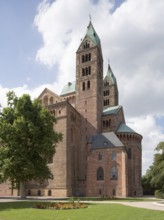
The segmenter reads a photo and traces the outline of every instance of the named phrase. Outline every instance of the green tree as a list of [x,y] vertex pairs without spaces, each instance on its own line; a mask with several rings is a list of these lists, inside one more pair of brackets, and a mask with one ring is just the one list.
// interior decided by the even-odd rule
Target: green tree
[[142,178],[143,193],[145,195],[154,195],[155,189],[152,185],[151,183],[151,179],[152,177],[150,172],[151,170],[151,166],[147,171],[146,173]]
[[164,160],[164,142],[160,142],[155,149],[157,153],[155,153],[153,163],[149,168],[146,173],[146,174],[143,178],[143,186],[144,188],[149,187],[152,189],[156,190],[155,193],[159,198],[160,196],[163,197],[164,195]]
[[42,183],[46,179],[52,178],[51,172],[46,162],[54,155],[55,151],[56,145],[62,138],[61,133],[54,132],[53,125],[56,121],[54,116],[50,114],[46,108],[41,106],[38,100],[31,101],[30,95],[24,94],[22,97],[18,98],[12,90],[7,95],[8,103],[7,107],[3,109],[0,115],[0,177],[1,181],[9,180],[12,184],[16,184],[20,185],[20,194],[21,198],[25,197],[25,183],[31,180],[35,180]]
[[152,186],[156,187],[155,188],[164,192],[164,183],[163,185],[164,181],[164,142],[160,142],[157,146],[156,149],[157,153],[154,155],[154,159],[153,164],[150,168],[151,182]]

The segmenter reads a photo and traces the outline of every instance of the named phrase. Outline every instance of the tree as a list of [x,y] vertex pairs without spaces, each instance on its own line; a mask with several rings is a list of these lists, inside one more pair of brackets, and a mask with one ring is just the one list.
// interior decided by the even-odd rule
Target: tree
[[44,107],[42,107],[37,99],[32,102],[29,95],[25,94],[18,99],[13,91],[10,91],[7,95],[8,103],[7,107],[3,109],[0,115],[0,177],[1,181],[9,180],[13,184],[20,184],[20,194],[21,198],[25,197],[25,182],[32,180],[42,182],[46,179],[52,178],[51,172],[46,162],[54,155],[55,151],[56,145],[62,138],[61,133],[54,132],[53,125],[56,121],[54,116]]
[[151,166],[147,171],[146,173],[142,178],[143,193],[145,195],[154,195],[155,189],[151,184],[151,179],[152,177],[150,173]]
[[158,191],[158,195],[159,194],[163,195],[164,191],[164,159],[164,142],[160,142],[157,146],[155,150],[158,152],[154,155],[154,158],[152,166],[150,166],[146,174],[147,180],[148,181],[150,182],[151,186],[152,187]]
[[163,191],[164,193],[164,183],[163,185],[164,181],[164,142],[160,142],[157,146],[156,149],[157,153],[154,155],[154,159],[153,164],[151,167],[150,171],[151,177],[151,184],[156,188],[159,190]]

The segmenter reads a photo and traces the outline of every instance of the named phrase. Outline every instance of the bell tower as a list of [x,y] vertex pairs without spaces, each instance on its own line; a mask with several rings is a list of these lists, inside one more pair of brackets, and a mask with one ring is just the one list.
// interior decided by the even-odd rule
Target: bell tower
[[102,94],[103,96],[103,60],[100,40],[90,20],[90,22],[88,26],[86,34],[79,47],[76,54],[76,108],[86,120],[88,124],[86,127],[88,135],[102,132],[101,131],[101,118],[103,107]]
[[100,40],[91,22],[91,20],[87,28],[87,31],[76,53],[76,107],[77,111],[81,114],[81,121],[80,125],[81,135],[81,143],[79,147],[79,156],[80,154],[79,163],[79,178],[82,182],[86,182],[87,164],[87,141],[89,136],[94,134],[101,133],[101,120],[103,108],[103,60]]

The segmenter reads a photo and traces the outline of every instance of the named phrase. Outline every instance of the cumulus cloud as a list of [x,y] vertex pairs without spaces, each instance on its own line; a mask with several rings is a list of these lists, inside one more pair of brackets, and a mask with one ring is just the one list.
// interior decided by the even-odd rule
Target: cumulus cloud
[[142,162],[143,166],[142,168],[143,174],[145,173],[148,168],[152,163],[154,154],[155,152],[155,148],[159,142],[164,140],[164,137],[163,128],[158,125],[153,115],[144,115],[146,116],[141,116],[133,118],[128,118],[127,120],[127,124],[137,132],[141,134],[142,134],[143,138],[142,143],[143,146],[142,151]]
[[[36,53],[36,61],[50,68],[55,67],[56,81],[51,84],[45,84],[31,90],[28,85],[24,85],[17,88],[12,88],[18,96],[28,92],[33,98],[38,96],[42,91],[46,87],[60,94],[62,86],[66,83],[75,79],[76,65],[76,52],[81,41],[85,34],[86,28],[89,22],[89,13],[92,17],[92,22],[101,40],[104,60],[104,75],[107,70],[107,63],[109,59],[113,71],[117,79],[120,96],[120,103],[124,108],[127,124],[143,136],[143,174],[152,161],[155,146],[164,139],[163,129],[157,123],[157,115],[159,119],[164,117],[164,104],[163,100],[164,86],[164,64],[163,60],[164,54],[164,30],[163,26],[164,14],[163,12],[164,4],[163,0],[154,1],[150,0],[126,0],[115,11],[115,0],[85,0],[81,1],[73,0],[61,0],[51,1],[45,0],[38,6],[38,10],[33,23],[42,37],[43,43]],[[6,106],[6,99],[5,95],[9,89],[0,86],[0,102],[2,106]]]
[[154,1],[150,0],[126,0],[120,7],[113,11],[114,7],[114,1],[105,0],[101,1],[94,1],[86,0],[82,1],[70,0],[56,0],[50,4],[49,1],[45,1],[40,5],[34,22],[43,39],[43,46],[37,51],[36,60],[50,68],[55,65],[58,67],[58,79],[57,84],[62,85],[70,80],[74,80],[75,76],[75,54],[80,43],[80,39],[84,37],[87,24],[89,23],[88,14],[92,15],[92,22],[102,42],[102,49],[104,56],[104,72],[106,72],[108,58],[110,58],[111,67],[117,78],[120,95],[120,102],[124,107],[128,125],[143,135],[143,167],[144,173],[152,161],[155,147],[159,141],[163,140],[164,136],[162,128],[157,125],[156,116],[163,117],[164,115],[163,109],[164,109],[163,95],[164,89],[164,73],[163,75],[164,64],[163,60],[164,54],[164,31],[163,26],[164,14],[163,12],[164,4],[163,0]]

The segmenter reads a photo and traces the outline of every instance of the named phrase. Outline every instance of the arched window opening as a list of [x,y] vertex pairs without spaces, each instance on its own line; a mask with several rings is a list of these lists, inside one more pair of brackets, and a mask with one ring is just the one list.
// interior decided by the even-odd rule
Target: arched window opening
[[28,196],[31,196],[31,190],[28,190]]
[[83,82],[82,85],[82,90],[85,91],[85,82]]
[[85,62],[89,61],[88,60],[88,54],[86,54],[85,57]]
[[48,196],[52,196],[52,191],[50,190],[48,190]]
[[131,148],[128,148],[128,153],[127,151],[128,157],[128,159],[131,159],[131,153],[132,155],[131,150]]
[[50,97],[50,105],[54,104],[53,103],[53,97]]
[[104,171],[102,167],[99,167],[97,170],[97,180],[104,180]]
[[106,126],[105,120],[103,120],[103,128],[107,127]]
[[90,81],[88,81],[87,84],[87,88],[89,91],[90,87]]
[[106,121],[106,127],[110,126],[109,125],[109,121],[107,119]]
[[82,68],[82,76],[85,76],[85,70],[86,69]]
[[88,49],[90,46],[90,44],[88,43],[86,45]]
[[89,66],[89,75],[91,75],[91,66]]
[[88,43],[87,40],[83,46],[83,49],[86,49],[90,47],[89,41]]
[[37,194],[39,195],[37,196],[41,196],[41,190],[38,190]]
[[100,152],[98,155],[98,159],[99,161],[102,160],[102,154]]
[[85,61],[85,58],[83,54],[82,56],[82,63],[86,62]]
[[116,194],[116,190],[114,188],[112,194],[114,197]]
[[85,72],[86,70],[86,75],[88,75],[88,67],[86,67]]
[[99,195],[103,194],[102,193],[102,190],[100,188],[99,190]]
[[45,96],[43,100],[44,107],[45,106],[49,105],[48,104],[48,96]]
[[112,154],[112,160],[116,160],[116,152],[113,151]]
[[89,53],[89,62],[91,59],[91,53]]
[[117,180],[118,178],[118,172],[116,167],[114,165],[111,169],[110,174],[111,179],[113,180]]

